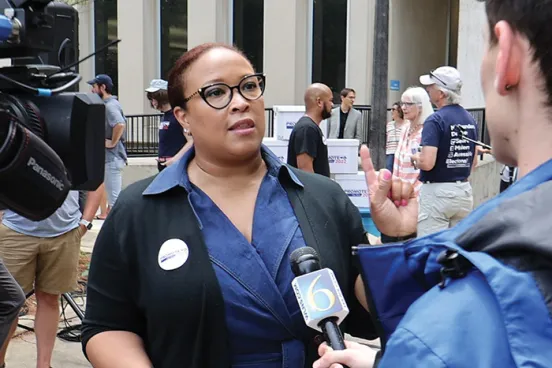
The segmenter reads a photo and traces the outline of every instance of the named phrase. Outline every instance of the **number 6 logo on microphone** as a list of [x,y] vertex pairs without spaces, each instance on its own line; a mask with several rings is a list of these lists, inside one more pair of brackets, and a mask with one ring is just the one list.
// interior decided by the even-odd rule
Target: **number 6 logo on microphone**
[[322,332],[319,323],[323,320],[330,317],[335,317],[337,325],[346,317],[349,311],[338,283],[333,272],[329,268],[325,268],[296,277],[292,282],[292,286],[305,321],[308,326]]
[[[320,289],[314,291],[315,286],[322,276],[323,275],[318,275],[311,283],[308,289],[308,301],[310,308],[317,311],[322,312],[330,310],[335,304],[336,298],[334,293],[330,290],[326,288]],[[320,293],[324,294],[327,298],[328,302],[328,307],[321,307],[318,303],[316,299],[316,295]]]

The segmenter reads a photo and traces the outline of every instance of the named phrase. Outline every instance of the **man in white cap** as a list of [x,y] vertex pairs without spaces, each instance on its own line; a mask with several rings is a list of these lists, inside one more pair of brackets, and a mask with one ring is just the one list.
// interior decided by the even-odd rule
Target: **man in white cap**
[[159,127],[158,171],[162,171],[166,167],[177,161],[192,145],[193,140],[190,134],[187,134],[177,120],[169,103],[168,94],[168,85],[167,81],[159,79],[153,79],[146,91],[148,100],[153,108],[163,113]]
[[412,157],[413,162],[420,168],[420,180],[423,184],[420,193],[417,233],[418,237],[443,230],[453,226],[470,213],[473,207],[473,198],[471,185],[468,181],[476,155],[476,146],[463,138],[467,137],[477,141],[477,124],[472,115],[459,105],[462,84],[460,73],[454,67],[444,66],[420,77],[420,83],[426,86],[432,102],[439,109],[425,121],[421,143],[421,151]]

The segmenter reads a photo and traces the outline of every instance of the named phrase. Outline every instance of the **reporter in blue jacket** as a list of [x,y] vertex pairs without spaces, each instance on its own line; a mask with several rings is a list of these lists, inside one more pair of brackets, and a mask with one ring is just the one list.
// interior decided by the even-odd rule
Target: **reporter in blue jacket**
[[[552,246],[550,240],[552,195],[552,54],[549,50],[552,32],[552,0],[485,0],[488,22],[486,32],[487,44],[481,65],[481,82],[486,102],[486,117],[495,157],[504,164],[519,167],[519,180],[504,192],[475,210],[454,228],[405,243],[379,247],[360,247],[358,251],[371,312],[376,318],[382,341],[383,355],[375,364],[375,352],[364,346],[351,343],[346,351],[331,351],[325,344],[319,348],[320,359],[313,364],[315,368],[339,367],[343,364],[352,368],[387,367],[453,367],[457,368],[498,367],[552,367]],[[384,179],[385,171],[377,179],[365,146],[361,153],[371,197],[371,213],[376,224],[385,234],[414,226],[410,205],[397,209],[387,197],[392,184]],[[393,199],[402,200],[409,192],[398,194],[393,186]]]

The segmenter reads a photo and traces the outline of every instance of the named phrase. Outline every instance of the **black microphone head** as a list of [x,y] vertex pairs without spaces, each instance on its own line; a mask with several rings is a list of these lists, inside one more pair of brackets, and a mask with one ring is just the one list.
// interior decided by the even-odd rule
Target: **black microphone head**
[[455,125],[453,129],[453,130],[461,135],[467,135],[467,131],[464,126],[459,125]]
[[314,248],[308,247],[302,247],[293,251],[290,256],[290,262],[294,275],[297,276],[303,275],[320,269],[320,262],[318,254]]

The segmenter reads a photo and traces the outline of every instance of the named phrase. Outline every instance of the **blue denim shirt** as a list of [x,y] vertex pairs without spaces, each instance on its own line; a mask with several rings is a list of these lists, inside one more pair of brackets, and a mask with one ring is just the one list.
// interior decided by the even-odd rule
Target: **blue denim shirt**
[[[192,149],[176,164],[165,169],[143,194],[159,193],[178,185],[183,187],[189,192],[188,199],[196,214],[223,294],[233,362],[233,367],[254,366],[260,368],[303,368],[305,363],[305,347],[303,342],[308,338],[309,329],[305,325],[290,283],[294,277],[289,264],[289,257],[292,251],[305,245],[302,233],[286,193],[278,180],[278,171],[287,169],[273,153],[263,146],[261,150],[268,169],[259,190],[254,212],[252,242],[247,240],[205,193],[189,181],[186,168],[196,152]],[[295,175],[289,171],[291,177],[296,185],[303,186]]]

